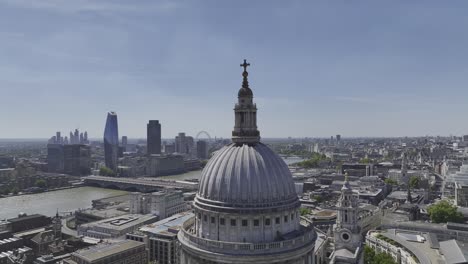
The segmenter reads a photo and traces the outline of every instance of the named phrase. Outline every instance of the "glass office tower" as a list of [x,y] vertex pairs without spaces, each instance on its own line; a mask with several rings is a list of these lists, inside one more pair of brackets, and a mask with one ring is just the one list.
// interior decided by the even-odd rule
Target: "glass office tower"
[[117,170],[118,151],[119,145],[118,126],[117,115],[115,112],[108,112],[107,119],[104,134],[104,139],[105,163],[106,167],[111,168],[115,173]]

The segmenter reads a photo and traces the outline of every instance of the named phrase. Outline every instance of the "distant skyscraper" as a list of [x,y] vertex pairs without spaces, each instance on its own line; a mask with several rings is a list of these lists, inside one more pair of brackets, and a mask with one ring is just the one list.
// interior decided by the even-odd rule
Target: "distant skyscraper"
[[186,153],[193,157],[196,157],[196,149],[195,151],[196,146],[194,140],[194,138],[190,136],[187,136],[186,138],[186,142],[187,146],[186,147],[187,151]]
[[197,157],[200,159],[207,159],[208,157],[208,145],[206,141],[200,140],[198,141],[197,142]]
[[341,139],[341,135],[339,134],[337,135],[336,136],[336,140],[339,142]]
[[182,132],[178,134],[175,139],[175,152],[180,153],[188,153],[187,145],[187,141],[185,133],[182,133]]
[[54,143],[61,144],[62,144],[61,139],[61,132],[57,131],[59,132],[56,132],[56,142]]
[[74,136],[72,132],[70,132],[69,142],[70,144],[74,144]]
[[117,170],[117,164],[118,154],[119,142],[118,129],[117,114],[114,112],[109,112],[107,116],[106,124],[104,134],[105,166],[115,171]]
[[85,144],[88,144],[89,143],[88,138],[88,134],[86,130],[84,133],[84,138]]
[[126,136],[122,136],[121,143],[121,145],[124,153],[125,151],[126,153],[127,149],[128,137]]
[[80,141],[79,139],[80,143],[80,144],[84,144],[85,143],[84,140],[84,134],[82,133],[80,133]]
[[79,130],[77,129],[75,129],[74,136],[74,143],[72,144],[78,144],[80,143]]
[[147,125],[147,153],[150,154],[161,154],[161,125],[158,120],[150,120],[148,124]]

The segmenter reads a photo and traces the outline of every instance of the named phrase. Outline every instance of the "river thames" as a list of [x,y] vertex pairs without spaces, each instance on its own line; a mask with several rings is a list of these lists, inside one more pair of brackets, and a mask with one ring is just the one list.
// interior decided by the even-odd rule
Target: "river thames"
[[[23,212],[28,214],[32,214],[36,213],[51,216],[55,215],[57,209],[61,212],[69,212],[74,211],[80,208],[90,208],[92,204],[92,200],[119,195],[125,194],[128,192],[118,190],[90,187],[80,187],[78,188],[68,189],[28,195],[23,195],[4,198],[0,198],[0,219],[4,219],[16,217],[19,213]],[[184,174],[160,177],[158,179],[172,180],[195,179],[199,179],[201,175],[201,171],[191,171]],[[295,157],[290,157],[285,160],[287,164],[300,161],[303,159]]]

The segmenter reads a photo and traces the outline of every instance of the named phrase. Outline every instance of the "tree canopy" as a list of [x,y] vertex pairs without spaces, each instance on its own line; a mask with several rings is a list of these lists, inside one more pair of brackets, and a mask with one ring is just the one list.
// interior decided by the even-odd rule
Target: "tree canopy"
[[375,250],[370,247],[366,245],[364,248],[364,264],[397,264],[392,257],[392,256],[386,253],[376,253]]
[[311,210],[308,208],[304,208],[302,207],[298,210],[300,210],[300,215],[303,216],[311,213]]
[[368,158],[363,158],[358,162],[362,164],[367,164],[372,162],[372,160]]
[[115,176],[115,172],[111,169],[107,167],[101,167],[100,170],[99,174],[102,176]]
[[413,188],[418,188],[420,183],[420,178],[416,176],[412,176],[409,180],[409,187],[415,189]]
[[35,186],[41,188],[46,188],[47,184],[45,180],[41,179],[39,179],[35,181]]
[[436,223],[459,222],[463,222],[463,217],[462,213],[457,211],[457,206],[450,204],[447,200],[443,200],[439,202],[428,207],[428,212],[432,222]]
[[392,179],[388,178],[384,180],[385,183],[389,185],[396,185],[394,186],[398,185],[397,181],[396,181]]
[[300,167],[307,168],[318,168],[321,161],[328,160],[329,160],[325,155],[317,153],[312,153],[311,158],[294,164]]

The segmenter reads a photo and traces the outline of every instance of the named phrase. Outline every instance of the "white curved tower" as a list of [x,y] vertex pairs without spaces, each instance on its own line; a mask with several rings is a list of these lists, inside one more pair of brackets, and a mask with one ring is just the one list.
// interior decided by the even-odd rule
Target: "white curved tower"
[[243,84],[238,94],[238,102],[235,106],[235,124],[232,136],[233,143],[222,148],[208,163],[202,173],[199,189],[194,202],[195,217],[186,222],[178,235],[181,246],[180,259],[182,264],[202,264],[223,263],[244,264],[248,263],[265,264],[269,263],[312,264],[312,257],[316,235],[311,227],[301,224],[299,212],[300,203],[296,194],[291,174],[285,162],[269,148],[260,142],[260,134],[257,129],[256,106],[253,102],[253,94],[248,84],[246,67],[250,65],[244,60]]

